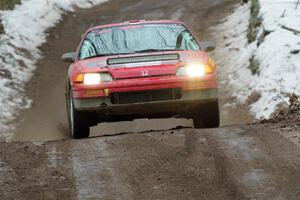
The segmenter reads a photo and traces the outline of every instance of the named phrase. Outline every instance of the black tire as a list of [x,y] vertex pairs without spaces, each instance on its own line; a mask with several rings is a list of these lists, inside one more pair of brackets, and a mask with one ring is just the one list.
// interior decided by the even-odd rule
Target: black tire
[[197,108],[196,111],[193,116],[194,127],[197,128],[215,128],[219,127],[220,123],[220,119],[219,106],[218,101],[214,101],[214,102],[202,105]]
[[69,94],[67,96],[67,107],[68,113],[69,131],[70,137],[76,139],[80,139],[89,137],[90,133],[90,129],[89,124],[88,117],[86,113],[77,111],[74,107],[72,91],[70,90]]

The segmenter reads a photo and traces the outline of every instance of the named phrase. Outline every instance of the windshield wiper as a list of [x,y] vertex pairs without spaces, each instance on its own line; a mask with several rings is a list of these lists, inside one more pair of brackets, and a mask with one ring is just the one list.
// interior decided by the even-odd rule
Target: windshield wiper
[[143,50],[135,51],[135,53],[141,53],[152,52],[156,52],[171,51],[184,51],[184,49],[147,49]]
[[118,53],[104,54],[99,54],[92,56],[84,58],[82,60],[94,58],[101,57],[109,56],[122,55],[130,54],[134,54],[136,52],[130,52],[126,53]]
[[119,53],[103,54],[99,54],[92,56],[84,58],[82,60],[94,58],[101,57],[109,56],[122,55],[130,54],[139,53],[154,52],[172,51],[184,51],[184,49],[144,49],[146,50],[141,50],[132,52],[124,53]]
[[81,60],[89,59],[93,58],[107,56],[104,54],[98,54],[96,55],[84,58]]

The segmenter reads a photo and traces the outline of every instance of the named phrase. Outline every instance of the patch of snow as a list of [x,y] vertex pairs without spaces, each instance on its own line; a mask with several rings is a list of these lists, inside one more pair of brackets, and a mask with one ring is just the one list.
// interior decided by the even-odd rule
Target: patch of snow
[[57,161],[57,153],[56,146],[54,146],[50,148],[49,151],[46,152],[48,160],[48,165],[47,163],[48,168],[51,168],[56,169],[58,164]]
[[281,26],[290,25],[290,28],[298,28],[299,30],[300,21],[299,23],[300,13],[300,4],[297,10],[296,7],[297,0],[259,0],[260,6],[260,17],[263,19],[262,24],[264,29],[268,31],[273,31],[280,30]]
[[25,97],[24,87],[31,77],[34,70],[37,60],[41,58],[41,53],[38,48],[40,46],[46,42],[47,35],[46,31],[57,24],[62,18],[63,13],[68,12],[74,12],[76,8],[89,8],[93,6],[108,1],[106,0],[42,0],[22,0],[21,5],[17,5],[14,10],[0,11],[0,18],[4,26],[5,34],[0,35],[0,40],[1,44],[0,49],[0,119],[0,137],[7,139],[11,136],[10,132],[12,128],[10,124],[16,117],[19,109],[29,108],[31,104],[31,100]]
[[[300,49],[300,35],[298,36],[289,31],[282,29],[278,29],[278,30],[268,35],[263,43],[258,48],[255,57],[260,63],[260,72],[256,84],[252,86],[254,90],[260,92],[262,97],[255,103],[251,105],[253,113],[256,113],[257,118],[269,118],[276,109],[279,104],[283,102],[289,105],[289,95],[293,93],[300,95],[300,53],[294,55],[290,53],[294,49]],[[296,47],[297,42],[299,46]]]
[[[103,173],[107,176],[109,169],[110,171],[111,166],[107,166],[108,162],[103,159],[106,159],[106,155],[102,155],[96,158],[90,155],[84,147],[81,151],[77,148],[81,145],[72,145],[70,156],[73,168],[74,184],[76,188],[76,198],[74,198],[78,200],[83,199],[103,199],[105,196],[105,186],[107,187],[102,179],[96,178],[94,177],[100,177]],[[89,144],[89,151],[106,152],[107,147],[104,141],[96,141]],[[115,176],[109,176],[113,178],[117,176]]]
[[[296,10],[296,4],[297,0],[260,0],[261,9],[259,15],[262,21],[258,36],[262,34],[266,34],[263,41],[259,45],[258,40],[248,45],[246,36],[250,18],[249,11],[249,5],[245,5],[240,7],[229,17],[225,23],[219,25],[218,30],[224,30],[225,39],[220,42],[223,46],[217,53],[220,56],[225,56],[222,62],[226,64],[223,67],[229,75],[228,85],[232,86],[233,93],[241,103],[245,103],[254,92],[261,96],[258,101],[251,103],[250,107],[253,115],[258,119],[268,119],[277,108],[279,104],[289,105],[288,98],[291,93],[300,94],[300,40],[300,6]],[[253,75],[249,69],[251,58],[259,62],[259,74]]]
[[221,84],[226,85],[230,85],[230,90],[233,94],[232,95],[237,97],[237,99],[244,103],[252,92],[248,89],[244,87],[250,84],[255,81],[252,78],[251,71],[246,67],[250,65],[249,59],[250,60],[256,49],[256,45],[249,45],[247,38],[247,33],[249,25],[250,13],[250,6],[247,4],[242,5],[244,6],[237,7],[233,13],[221,24],[214,28],[215,36],[214,34],[214,39],[218,45],[217,49],[214,56],[218,59],[219,76],[227,76],[221,79],[228,81]]

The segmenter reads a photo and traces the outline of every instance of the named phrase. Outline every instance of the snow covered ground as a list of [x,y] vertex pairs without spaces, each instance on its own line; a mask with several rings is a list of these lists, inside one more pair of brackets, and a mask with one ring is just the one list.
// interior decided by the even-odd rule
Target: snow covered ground
[[48,28],[55,26],[56,23],[61,20],[63,13],[67,11],[72,12],[76,8],[88,8],[94,5],[102,3],[108,0],[26,0],[22,0],[21,5],[17,5],[14,10],[6,11],[0,11],[0,17],[4,26],[5,34],[0,35],[0,109],[0,140],[3,135],[6,139],[11,136],[10,132],[11,132],[10,122],[14,120],[18,113],[17,110],[29,107],[31,103],[30,99],[27,99],[24,94],[24,88],[26,83],[30,78],[35,68],[36,61],[41,57],[41,53],[37,48],[46,42],[47,35],[46,32]]
[[[297,0],[259,0],[260,4],[259,18],[263,21],[259,28],[257,39],[254,43],[248,44],[247,37],[250,15],[250,5],[246,4],[237,8],[233,14],[222,24],[217,27],[219,33],[214,37],[219,38],[220,47],[216,54],[220,58],[222,58],[221,62],[220,70],[226,70],[229,75],[227,84],[232,88],[233,95],[237,97],[238,101],[242,103],[249,103],[253,115],[258,119],[269,119],[279,106],[289,105],[289,95],[293,93],[300,95],[300,5],[296,9],[296,4]],[[250,59],[259,64],[259,72],[253,75],[249,68],[250,64]],[[223,33],[220,39],[220,33]]]

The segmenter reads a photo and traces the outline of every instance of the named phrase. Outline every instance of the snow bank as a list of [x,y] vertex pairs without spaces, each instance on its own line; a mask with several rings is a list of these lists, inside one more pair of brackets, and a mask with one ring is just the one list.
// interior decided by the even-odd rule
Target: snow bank
[[0,120],[0,135],[7,138],[11,135],[8,133],[11,128],[9,124],[14,120],[17,114],[17,110],[29,107],[32,102],[24,96],[24,86],[31,76],[35,68],[36,61],[41,57],[41,53],[37,48],[46,42],[47,35],[46,32],[47,29],[54,26],[61,19],[64,12],[73,12],[75,8],[89,8],[97,4],[103,3],[108,0],[32,0],[22,0],[21,5],[17,5],[14,10],[8,11],[0,11],[0,16],[6,33],[0,36]]
[[294,93],[300,96],[300,52],[296,53],[300,48],[300,32],[298,34],[290,29],[300,31],[300,5],[296,10],[296,4],[297,0],[260,0],[261,9],[260,12],[260,16],[262,19],[262,23],[261,32],[268,34],[264,39],[263,43],[258,47],[255,57],[260,63],[260,72],[258,81],[253,89],[261,93],[261,97],[257,102],[252,105],[252,110],[256,115],[257,118],[269,118],[276,109],[278,105],[282,103],[289,104],[288,99],[289,94]]
[[[249,102],[249,97],[255,94],[261,97],[250,105],[252,114],[258,119],[268,119],[276,110],[279,105],[289,105],[288,97],[292,92],[300,96],[300,4],[297,10],[296,5],[297,0],[260,0],[260,11],[259,16],[262,20],[262,24],[259,28],[259,33],[256,41],[248,45],[246,36],[249,23],[249,5],[245,5],[237,9],[235,13],[223,24],[218,27],[220,29],[226,29],[225,34],[226,39],[220,43],[226,47],[225,53],[222,48],[217,54],[224,55],[229,60],[223,67],[230,75],[228,84],[232,85],[233,93],[241,103]],[[248,68],[250,65],[250,59],[254,60],[260,65],[258,74],[253,75]],[[227,26],[231,26],[232,30],[227,30]],[[259,42],[259,38],[264,38]]]
[[252,56],[256,49],[256,45],[253,44],[251,45],[248,44],[247,33],[249,25],[250,13],[250,8],[248,4],[244,4],[244,5],[237,8],[235,10],[223,23],[214,28],[214,39],[218,45],[214,55],[218,63],[219,76],[225,76],[221,79],[226,82],[220,83],[226,87],[231,89],[229,91],[233,93],[232,95],[237,97],[238,101],[244,102],[249,98],[247,97],[251,94],[251,90],[245,87],[253,82],[251,71],[246,67],[250,65],[249,59],[250,60]]

